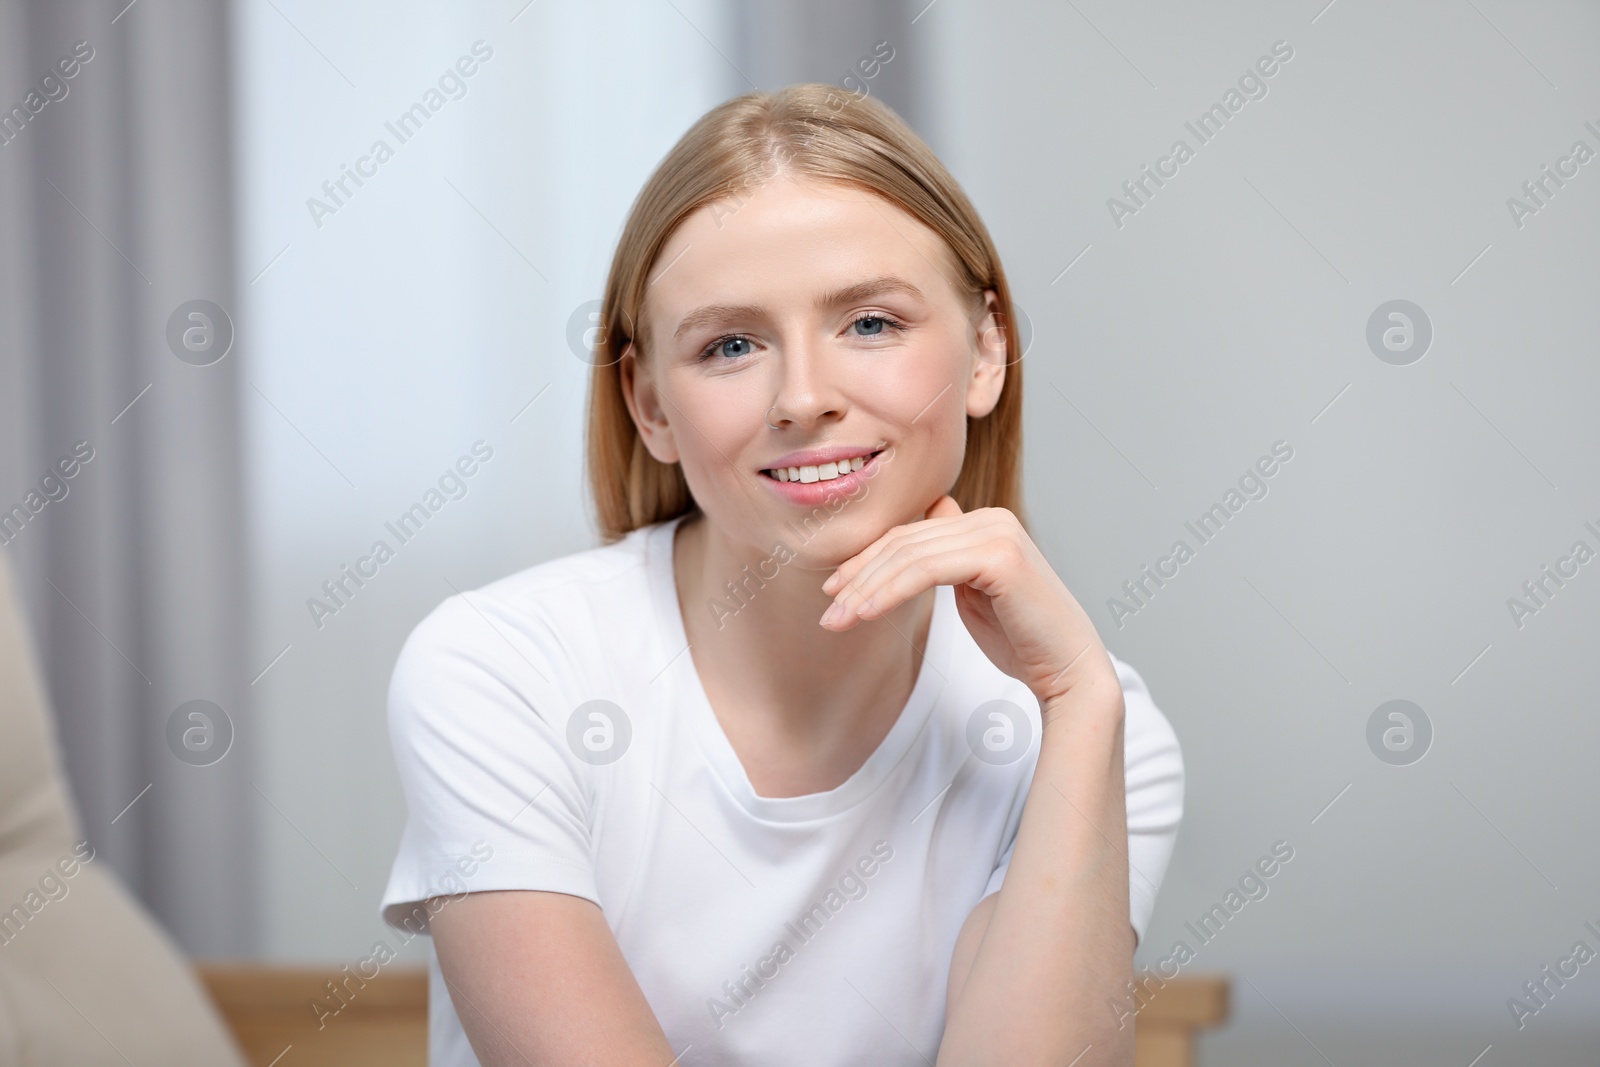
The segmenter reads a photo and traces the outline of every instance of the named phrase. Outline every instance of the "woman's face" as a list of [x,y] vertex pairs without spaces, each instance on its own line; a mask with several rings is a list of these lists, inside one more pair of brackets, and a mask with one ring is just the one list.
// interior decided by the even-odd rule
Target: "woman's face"
[[964,460],[966,416],[982,417],[996,405],[1004,378],[1005,348],[993,292],[985,292],[983,305],[959,287],[952,256],[936,233],[896,206],[854,187],[797,182],[784,176],[730,199],[704,206],[679,225],[653,266],[644,306],[650,349],[640,361],[628,351],[620,368],[630,409],[654,458],[679,463],[697,503],[724,536],[766,554],[781,540],[803,567],[835,567],[895,525],[915,521],[954,484]]

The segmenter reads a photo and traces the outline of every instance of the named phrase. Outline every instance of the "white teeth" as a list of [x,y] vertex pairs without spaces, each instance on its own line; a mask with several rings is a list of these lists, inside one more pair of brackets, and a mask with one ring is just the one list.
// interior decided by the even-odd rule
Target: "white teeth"
[[837,461],[814,466],[797,466],[774,468],[767,472],[780,481],[809,483],[819,481],[833,480],[845,474],[861,470],[871,456],[858,456],[850,459]]

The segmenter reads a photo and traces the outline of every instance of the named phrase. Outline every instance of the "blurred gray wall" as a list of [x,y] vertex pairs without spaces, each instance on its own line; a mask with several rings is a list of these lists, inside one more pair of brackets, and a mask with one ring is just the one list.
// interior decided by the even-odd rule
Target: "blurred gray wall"
[[909,34],[927,0],[747,0],[732,0],[725,7],[735,45],[723,74],[728,96],[756,88],[770,91],[795,82],[823,82],[838,86],[842,95],[873,96],[890,106],[915,129],[923,130],[928,109],[923,74],[928,50],[909,46]]

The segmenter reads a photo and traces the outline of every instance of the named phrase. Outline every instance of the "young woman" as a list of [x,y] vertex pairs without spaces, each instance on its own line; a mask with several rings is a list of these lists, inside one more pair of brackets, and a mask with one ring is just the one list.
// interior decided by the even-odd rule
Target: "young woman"
[[1132,1064],[1131,955],[1151,913],[1181,819],[1183,768],[1175,736],[1136,672],[1107,652],[1086,614],[1030,539],[1020,511],[1021,354],[1005,278],[988,233],[961,189],[922,141],[884,105],[809,83],[726,101],[696,123],[660,164],[633,205],[605,287],[589,404],[588,473],[605,545],[529,568],[441,604],[408,638],[391,681],[389,722],[410,816],[381,908],[390,924],[431,933],[433,1065],[916,1065]]

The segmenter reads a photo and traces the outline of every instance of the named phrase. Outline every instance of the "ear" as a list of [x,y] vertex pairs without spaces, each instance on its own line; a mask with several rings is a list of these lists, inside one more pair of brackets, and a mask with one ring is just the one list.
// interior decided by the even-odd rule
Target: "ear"
[[668,464],[677,462],[679,458],[672,429],[664,414],[652,371],[639,365],[634,342],[630,341],[625,348],[619,364],[622,393],[630,414],[647,449],[657,461]]
[[966,405],[967,414],[974,418],[980,418],[990,413],[997,404],[1003,387],[1008,356],[1007,345],[1007,326],[999,307],[998,297],[993,289],[985,289],[983,293],[985,308],[978,321],[975,332],[976,349],[967,386]]

